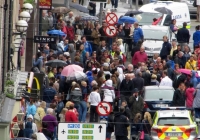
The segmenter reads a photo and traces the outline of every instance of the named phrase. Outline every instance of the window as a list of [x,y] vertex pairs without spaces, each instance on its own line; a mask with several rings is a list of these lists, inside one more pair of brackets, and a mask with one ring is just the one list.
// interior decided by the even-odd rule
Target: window
[[157,101],[161,99],[165,100],[165,101],[167,100],[172,101],[174,93],[174,90],[170,89],[158,89],[160,90],[156,89],[147,89],[149,90],[145,90],[145,95],[144,97],[146,101],[150,100],[154,100]]
[[163,40],[163,36],[168,36],[168,30],[159,30],[147,29],[143,29],[144,39],[150,39],[154,40],[152,39],[159,40]]
[[167,117],[165,118],[159,118],[158,123],[158,125],[163,126],[179,126],[186,125],[190,125],[190,122],[188,118],[180,117],[169,117],[171,118]]
[[158,19],[159,18],[163,15],[160,13],[147,13],[145,12],[139,15],[143,18],[139,21],[140,26],[141,25],[152,25],[153,21],[154,18]]
[[170,26],[172,18],[171,19],[171,15],[167,15],[165,18],[165,20],[163,24],[165,26]]

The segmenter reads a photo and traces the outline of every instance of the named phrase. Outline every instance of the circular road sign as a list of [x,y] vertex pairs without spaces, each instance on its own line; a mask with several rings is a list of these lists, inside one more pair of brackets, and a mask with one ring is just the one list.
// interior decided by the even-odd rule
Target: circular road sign
[[112,105],[111,107],[110,103],[104,102],[100,102],[97,106],[96,108],[99,115],[102,116],[107,116],[111,113],[112,109]]
[[118,22],[118,18],[116,14],[114,13],[108,13],[106,16],[106,23],[109,25],[114,25]]

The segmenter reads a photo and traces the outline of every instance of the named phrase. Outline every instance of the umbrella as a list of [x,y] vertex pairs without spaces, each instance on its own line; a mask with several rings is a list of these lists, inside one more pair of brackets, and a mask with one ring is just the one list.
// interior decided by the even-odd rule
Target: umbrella
[[130,16],[130,14],[136,15],[139,14],[144,13],[141,11],[136,11],[138,10],[134,11],[130,11],[126,12],[124,16]]
[[126,23],[132,24],[138,21],[137,20],[137,19],[132,17],[126,16],[122,16],[124,17],[121,17],[118,21],[119,24]]
[[65,67],[64,68],[61,73],[62,76],[66,76],[67,77],[71,75],[71,74],[75,72],[80,71],[82,72],[83,70],[83,68],[77,65],[71,64],[73,65],[69,65]]
[[[191,70],[187,69],[179,69],[178,71],[184,74],[190,75],[191,74]],[[198,73],[196,73],[196,77],[199,77]]]
[[66,62],[61,60],[55,59],[56,60],[51,60],[46,63],[45,66],[54,67],[62,67],[67,65],[67,63]]
[[77,4],[74,4],[73,3],[69,4],[70,7],[75,9],[81,12],[85,13],[89,13],[89,10],[85,7],[81,5]]
[[82,21],[99,21],[99,18],[95,16],[87,15],[83,15],[85,16],[81,16],[80,19]]
[[53,9],[52,10],[53,13],[58,13],[62,14],[70,12],[71,10],[65,7],[57,7]]
[[48,31],[47,34],[50,35],[57,35],[63,36],[67,35],[63,32],[59,30],[50,30],[52,31]]
[[156,11],[163,14],[172,15],[174,13],[169,9],[168,9],[165,7],[158,7],[154,9]]
[[69,76],[68,75],[66,80],[69,81],[74,80],[78,81],[83,80],[87,78],[87,75],[81,71],[78,71],[71,73]]

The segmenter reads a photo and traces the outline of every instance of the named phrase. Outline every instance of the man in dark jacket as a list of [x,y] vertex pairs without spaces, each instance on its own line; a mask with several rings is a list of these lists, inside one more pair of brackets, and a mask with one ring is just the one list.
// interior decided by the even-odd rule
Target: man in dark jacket
[[138,94],[139,90],[136,88],[135,88],[132,95],[129,99],[129,103],[131,106],[131,117],[129,118],[133,119],[134,119],[134,118],[137,113],[141,113],[142,114],[144,106],[144,101],[142,97],[140,96],[138,96]]
[[175,90],[172,103],[172,106],[180,106],[178,107],[183,106],[184,108],[185,104],[185,85],[182,81],[182,83],[180,83],[178,89]]
[[126,100],[128,103],[129,98],[131,95],[131,93],[133,89],[133,84],[131,79],[130,81],[130,75],[128,74],[124,77],[126,78],[122,80],[120,87],[120,96],[121,100]]
[[142,74],[142,78],[144,79],[144,86],[149,86],[151,81],[151,77],[150,73],[145,70],[147,70],[145,66],[142,66],[140,70]]
[[189,44],[190,34],[188,29],[186,28],[187,24],[185,21],[183,24],[183,27],[178,30],[177,35],[177,40],[178,42],[181,46],[181,50],[184,51],[184,46],[187,44]]
[[130,110],[128,106],[126,101],[122,101],[122,105],[125,109],[124,113],[122,114],[125,116],[130,120]]
[[115,126],[115,132],[116,140],[128,140],[127,135],[128,137],[128,132],[127,128],[129,125],[127,117],[123,115],[123,114],[125,110],[125,108],[121,106],[120,108],[120,112],[117,112],[115,115],[114,121],[115,123],[114,122]]
[[56,91],[53,87],[53,83],[49,83],[49,87],[44,89],[43,96],[43,101],[47,102],[46,103],[46,107],[49,108],[50,107],[50,103],[53,101],[54,97],[55,96],[57,92]]
[[161,51],[160,52],[160,56],[162,60],[165,59],[163,60],[167,60],[167,56],[170,55],[171,47],[171,45],[168,41],[168,37],[167,36],[163,36],[163,41],[164,41],[162,45]]
[[174,60],[175,64],[179,64],[180,69],[181,68],[185,68],[183,54],[185,54],[181,51],[179,51],[177,56],[176,56]]
[[134,87],[135,88],[137,88],[140,92],[141,93],[142,93],[144,86],[144,79],[142,77],[142,73],[140,72],[138,73],[137,73],[135,78],[132,80]]

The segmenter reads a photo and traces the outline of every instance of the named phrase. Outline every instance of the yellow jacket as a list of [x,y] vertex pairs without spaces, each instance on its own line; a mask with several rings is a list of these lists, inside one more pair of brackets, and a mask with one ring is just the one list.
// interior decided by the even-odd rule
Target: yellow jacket
[[[44,108],[40,107],[37,108],[37,113],[38,113],[41,119],[42,120],[43,118],[46,114],[44,110]],[[40,130],[42,129],[42,121],[38,121],[36,119],[35,122],[39,131]]]
[[189,60],[188,60],[185,65],[185,69],[193,70],[197,70],[197,62],[193,60],[192,62]]

